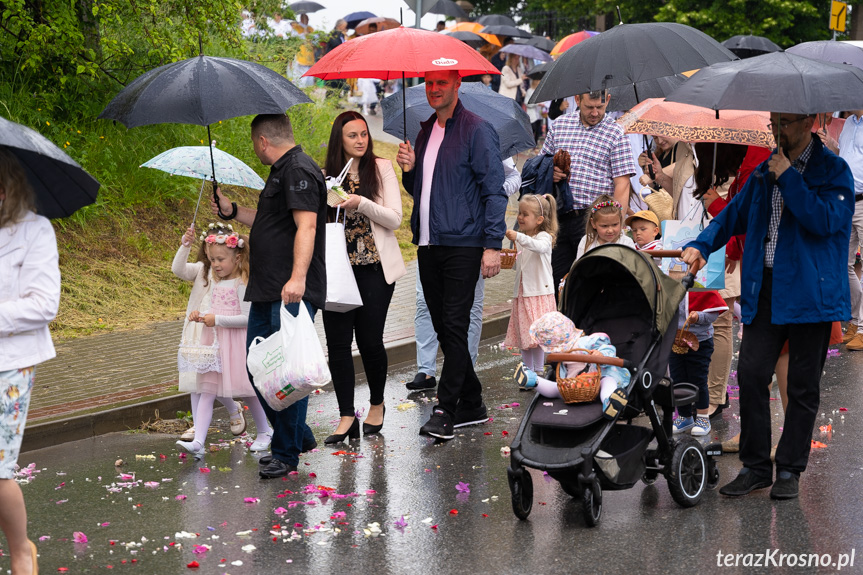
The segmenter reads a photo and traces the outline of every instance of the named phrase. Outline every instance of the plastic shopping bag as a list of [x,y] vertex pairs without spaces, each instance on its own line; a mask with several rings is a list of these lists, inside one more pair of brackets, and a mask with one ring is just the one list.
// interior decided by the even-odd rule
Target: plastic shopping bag
[[281,329],[267,338],[257,337],[250,345],[247,360],[247,365],[255,386],[270,407],[277,411],[281,411],[310,394],[314,390],[323,387],[331,380],[331,374],[317,333],[306,305],[302,302],[297,317],[292,316],[283,304],[280,311]]

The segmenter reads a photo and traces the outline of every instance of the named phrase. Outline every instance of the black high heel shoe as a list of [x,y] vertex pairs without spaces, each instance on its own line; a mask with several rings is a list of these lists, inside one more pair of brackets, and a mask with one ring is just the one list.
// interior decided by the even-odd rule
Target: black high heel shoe
[[379,425],[371,425],[363,421],[363,435],[370,435],[378,433],[382,429],[384,421],[386,410],[385,404],[383,407],[382,420]]
[[348,431],[342,434],[334,434],[329,436],[324,440],[324,444],[329,445],[336,444],[342,442],[347,438],[352,440],[360,438],[360,423],[358,418],[355,418]]

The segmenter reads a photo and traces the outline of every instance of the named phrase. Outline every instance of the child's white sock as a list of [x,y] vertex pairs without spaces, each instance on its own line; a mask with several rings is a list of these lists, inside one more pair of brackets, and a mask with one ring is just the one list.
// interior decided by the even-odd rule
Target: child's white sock
[[198,449],[204,446],[207,434],[212,418],[215,398],[215,394],[200,393],[194,421],[195,429],[195,437],[192,444]]
[[272,435],[272,429],[269,423],[264,410],[257,396],[256,396],[242,398],[254,420],[258,435],[265,434]]
[[552,381],[542,377],[537,377],[536,382],[536,389],[538,393],[544,397],[552,399],[561,397],[556,381]]
[[604,404],[618,386],[617,381],[613,378],[609,376],[603,376],[600,381],[600,399]]

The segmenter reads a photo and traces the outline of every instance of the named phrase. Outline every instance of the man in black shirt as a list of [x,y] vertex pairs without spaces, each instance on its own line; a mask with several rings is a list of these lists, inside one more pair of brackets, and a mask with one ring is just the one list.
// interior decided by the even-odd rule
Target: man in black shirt
[[[271,165],[270,174],[259,198],[257,209],[239,207],[219,193],[219,207],[212,203],[214,213],[220,211],[251,227],[249,240],[250,258],[250,276],[245,299],[251,302],[247,334],[247,347],[257,337],[267,337],[280,329],[280,311],[283,301],[292,315],[298,315],[300,302],[304,303],[312,316],[325,305],[326,291],[325,250],[326,188],[320,167],[295,143],[289,118],[285,114],[258,115],[251,124],[251,134],[255,153],[264,165]],[[305,422],[308,397],[281,411],[272,410],[256,390],[274,430],[271,444],[272,458],[258,471],[262,478],[282,477],[297,468],[299,454],[314,447],[315,441],[310,429]]]

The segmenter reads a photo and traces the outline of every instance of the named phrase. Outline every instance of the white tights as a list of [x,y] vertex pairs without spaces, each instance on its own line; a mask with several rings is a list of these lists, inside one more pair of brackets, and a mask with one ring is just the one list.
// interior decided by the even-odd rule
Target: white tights
[[[205,445],[207,433],[213,416],[214,403],[216,399],[225,407],[230,415],[234,415],[237,411],[237,405],[233,398],[218,397],[214,394],[202,393],[191,393],[191,400],[193,420],[195,428],[195,436],[193,443],[195,450],[200,449]],[[267,420],[266,415],[257,397],[258,396],[242,398],[254,420],[259,435],[264,433],[271,434],[272,430]]]
[[525,366],[539,375],[542,375],[545,354],[542,348],[538,346],[527,349],[521,349],[522,360]]

